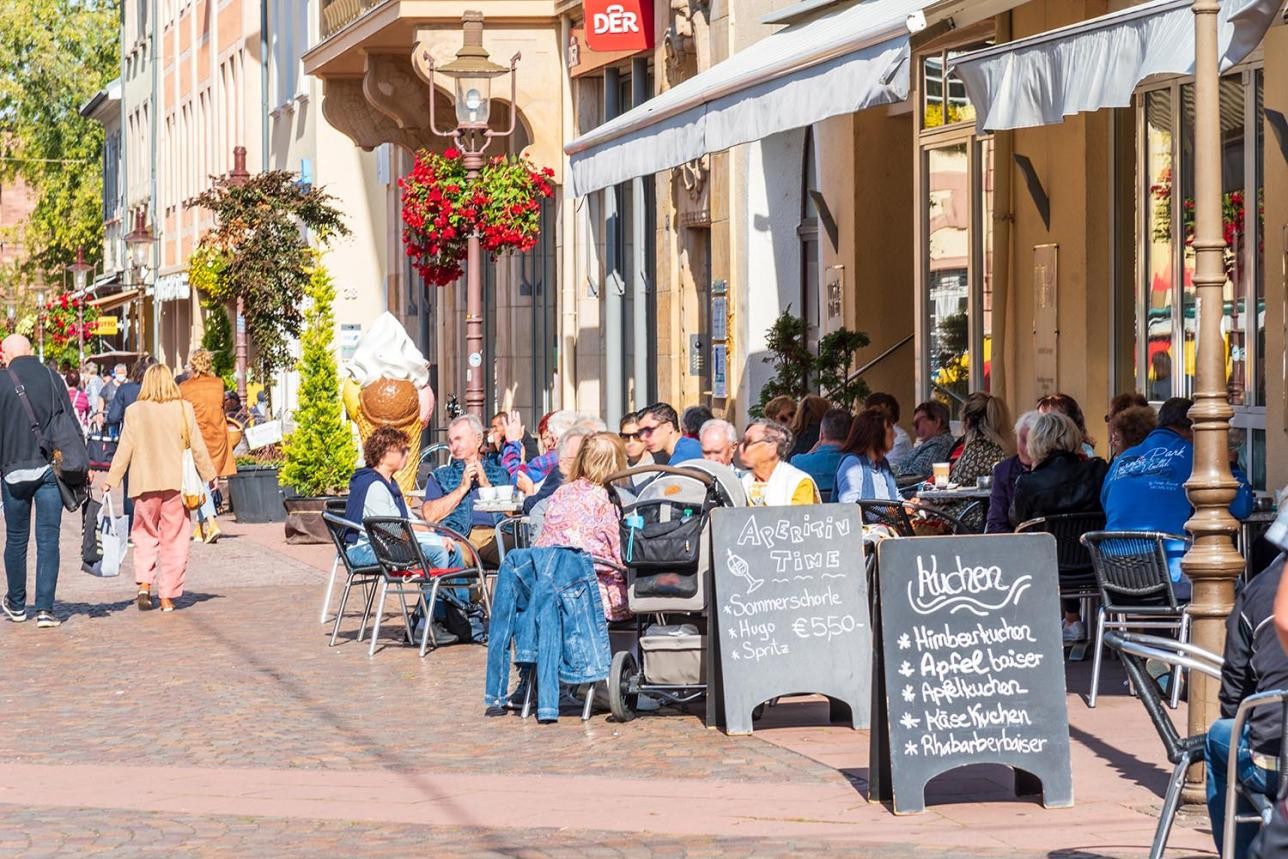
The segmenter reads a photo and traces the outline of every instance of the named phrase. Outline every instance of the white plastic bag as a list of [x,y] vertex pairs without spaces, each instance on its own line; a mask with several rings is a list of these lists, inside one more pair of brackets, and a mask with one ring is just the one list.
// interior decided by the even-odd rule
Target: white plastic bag
[[182,500],[185,507],[190,510],[199,509],[205,502],[206,498],[207,486],[198,473],[191,447],[190,431],[187,422],[187,415],[186,410],[181,414],[184,421],[184,448],[182,456],[181,487]]
[[98,575],[105,577],[117,577],[120,573],[121,565],[127,552],[129,536],[128,531],[128,518],[124,515],[116,516],[114,510],[110,493],[105,495],[102,508],[99,514],[97,525],[101,545],[102,559],[96,566]]

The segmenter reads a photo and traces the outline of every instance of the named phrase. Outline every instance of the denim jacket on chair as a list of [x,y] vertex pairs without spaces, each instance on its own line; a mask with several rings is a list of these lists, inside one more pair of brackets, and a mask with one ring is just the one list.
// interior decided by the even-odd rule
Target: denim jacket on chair
[[535,664],[538,694],[537,716],[541,721],[558,719],[559,682],[574,684],[597,682],[608,677],[611,659],[607,628],[596,576],[590,556],[578,550],[562,548],[516,549],[507,553],[498,575],[490,625],[485,695],[485,706],[503,706],[508,695],[510,646],[513,642],[515,664]]

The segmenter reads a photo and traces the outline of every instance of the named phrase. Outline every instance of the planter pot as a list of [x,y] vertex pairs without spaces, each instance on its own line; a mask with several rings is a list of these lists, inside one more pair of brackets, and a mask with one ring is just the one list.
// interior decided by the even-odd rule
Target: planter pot
[[328,502],[336,500],[336,496],[302,497],[285,497],[282,502],[285,509],[285,535],[287,544],[326,544],[331,542],[322,514]]
[[283,505],[283,493],[278,481],[278,472],[277,468],[258,466],[243,466],[238,468],[237,473],[228,477],[229,496],[236,522],[258,524],[285,521],[286,515]]

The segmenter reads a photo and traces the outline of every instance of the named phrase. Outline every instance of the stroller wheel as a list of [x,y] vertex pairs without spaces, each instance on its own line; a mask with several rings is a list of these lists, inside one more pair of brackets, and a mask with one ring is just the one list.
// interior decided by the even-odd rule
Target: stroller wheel
[[636,717],[636,707],[638,700],[638,685],[639,671],[634,656],[628,651],[621,651],[613,656],[608,683],[609,702],[611,713],[618,722],[628,722]]

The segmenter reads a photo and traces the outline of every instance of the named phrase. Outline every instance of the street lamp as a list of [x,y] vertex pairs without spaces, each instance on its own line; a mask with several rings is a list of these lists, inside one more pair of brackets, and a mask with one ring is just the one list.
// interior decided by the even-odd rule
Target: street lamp
[[156,238],[146,222],[146,214],[141,210],[136,213],[134,229],[124,237],[130,257],[132,268],[140,273],[147,265],[148,258]]
[[[517,53],[512,57],[508,68],[491,62],[482,42],[484,16],[480,11],[467,11],[462,15],[463,43],[454,60],[438,69],[428,51],[423,54],[430,86],[430,129],[438,136],[452,138],[460,151],[469,181],[476,180],[484,163],[483,155],[495,137],[506,138],[515,131],[517,120]],[[466,411],[484,420],[483,320],[482,249],[478,232],[474,231],[467,238],[466,377]],[[453,81],[454,103],[457,125],[453,130],[440,130],[436,125],[434,73],[437,70]],[[490,114],[493,81],[508,73],[511,79],[509,127],[503,131],[493,131],[488,125]]]
[[[1234,581],[1245,565],[1232,540],[1238,526],[1228,510],[1238,488],[1229,466],[1228,441],[1229,422],[1233,412],[1229,402],[1225,371],[1226,356],[1222,333],[1225,276],[1222,220],[1218,32],[1219,0],[1194,0],[1195,36],[1195,146],[1195,287],[1198,324],[1194,404],[1190,412],[1194,435],[1193,473],[1186,486],[1195,513],[1185,526],[1195,539],[1180,564],[1192,582],[1192,642],[1214,653],[1223,653],[1225,624],[1234,602]],[[1192,671],[1188,724],[1191,735],[1201,735],[1219,715],[1216,681]],[[1192,767],[1184,795],[1187,801],[1204,801],[1203,766]]]
[[[239,401],[244,405],[247,401],[247,380],[248,348],[244,310],[244,299],[239,289],[236,300],[235,325],[235,368],[236,384]],[[233,148],[233,167],[227,178],[227,183],[234,187],[244,186],[249,180],[250,176],[246,166],[247,149],[239,144]]]
[[83,247],[78,247],[76,262],[68,267],[72,274],[75,290],[78,300],[77,308],[78,318],[79,359],[82,368],[85,362],[84,324],[84,306],[87,296],[88,274],[93,271],[93,267],[85,262]]

